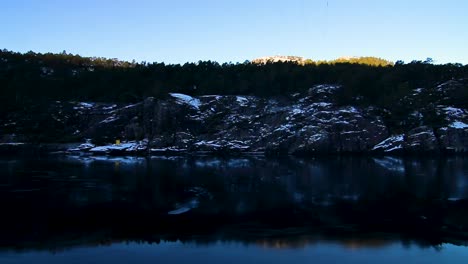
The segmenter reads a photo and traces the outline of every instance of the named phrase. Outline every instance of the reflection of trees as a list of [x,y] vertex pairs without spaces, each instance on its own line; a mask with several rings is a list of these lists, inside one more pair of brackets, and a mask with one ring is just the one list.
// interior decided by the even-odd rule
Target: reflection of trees
[[[369,158],[347,158],[266,160],[262,158],[249,158],[229,159],[201,157],[193,158],[185,157],[174,159],[149,159],[121,160],[116,171],[115,159],[105,160],[43,160],[38,162],[0,163],[0,169],[5,172],[1,182],[7,183],[0,194],[3,201],[10,201],[4,208],[1,231],[20,242],[31,233],[39,233],[38,238],[47,240],[52,236],[60,237],[66,233],[74,234],[82,232],[84,241],[101,232],[100,239],[117,240],[146,240],[145,236],[160,237],[165,232],[180,238],[194,233],[209,238],[212,232],[225,232],[226,239],[245,241],[276,247],[300,246],[315,240],[314,235],[320,235],[320,239],[334,237],[329,234],[323,234],[323,230],[347,230],[351,233],[382,231],[393,233],[411,233],[410,238],[431,234],[437,237],[446,231],[463,236],[468,230],[468,216],[465,201],[446,201],[450,197],[466,198],[467,166],[464,158],[436,159],[405,159],[400,162],[405,167],[404,171],[389,169]],[[177,216],[168,216],[166,212],[191,199],[198,199],[200,205],[188,213]],[[365,238],[365,242],[348,239],[344,244],[351,247],[379,245],[379,241]],[[295,233],[283,234],[272,240],[271,232],[282,231],[289,228],[300,230]],[[241,232],[245,224],[252,225],[251,229]],[[26,192],[14,192],[26,189],[38,190]],[[252,232],[261,235],[252,238]]]
[[423,248],[432,247],[440,250],[440,244],[416,240],[403,240],[396,236],[378,234],[374,234],[359,236],[328,236],[320,234],[283,237],[267,237],[259,238],[244,236],[246,237],[224,235],[220,234],[214,235],[199,236],[196,238],[191,238],[183,236],[154,236],[150,238],[132,238],[128,239],[120,238],[115,238],[99,233],[89,234],[70,233],[59,237],[54,237],[45,241],[22,241],[24,243],[11,246],[0,244],[0,252],[5,251],[25,252],[32,251],[49,251],[54,253],[58,253],[73,249],[77,247],[93,247],[110,246],[121,243],[151,244],[156,245],[173,242],[180,242],[184,244],[194,244],[198,246],[208,246],[220,243],[241,243],[245,245],[254,245],[265,248],[281,250],[282,249],[294,249],[317,246],[325,244],[338,245],[348,249],[373,248],[383,248],[398,243],[404,244],[405,246],[416,245]]

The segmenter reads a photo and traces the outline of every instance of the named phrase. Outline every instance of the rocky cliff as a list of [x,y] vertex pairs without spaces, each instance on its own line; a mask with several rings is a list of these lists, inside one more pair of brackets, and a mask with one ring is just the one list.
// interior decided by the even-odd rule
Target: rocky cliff
[[[204,153],[227,154],[286,154],[301,155],[323,153],[367,153],[394,154],[417,153],[468,153],[468,110],[447,104],[447,99],[459,89],[465,89],[460,80],[444,83],[436,87],[416,89],[411,96],[407,96],[395,103],[406,107],[414,105],[413,110],[397,122],[404,123],[403,130],[395,130],[388,124],[394,114],[374,106],[338,105],[334,98],[341,87],[334,85],[316,85],[304,94],[293,94],[279,98],[262,98],[250,96],[230,96],[208,95],[196,97],[174,93],[170,94],[164,99],[149,98],[136,104],[117,104],[86,102],[54,102],[45,109],[35,111],[29,110],[22,113],[11,113],[3,123],[2,144],[11,148],[11,144],[21,142],[37,142],[44,138],[65,142],[88,142],[70,150],[91,152],[98,154],[125,154],[136,153],[145,154]],[[432,98],[429,105],[422,105],[422,99]],[[112,145],[117,140],[123,141],[118,145]],[[426,120],[438,120],[436,124]]]

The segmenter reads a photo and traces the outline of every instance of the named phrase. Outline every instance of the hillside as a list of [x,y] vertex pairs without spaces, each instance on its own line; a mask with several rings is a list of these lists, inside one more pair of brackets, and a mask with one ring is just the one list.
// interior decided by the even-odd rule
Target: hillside
[[[195,97],[172,92],[167,99],[148,98],[136,104],[83,102],[54,102],[43,108],[35,108],[20,112],[11,112],[3,123],[2,145],[5,151],[19,145],[11,142],[29,143],[54,142],[89,142],[67,150],[73,152],[89,152],[100,155],[112,154],[116,155],[151,154],[155,155],[178,154],[231,154],[304,155],[323,153],[370,153],[379,154],[468,153],[468,109],[454,106],[447,100],[434,100],[432,105],[413,109],[407,115],[397,114],[375,106],[339,105],[334,97],[342,87],[334,85],[316,85],[303,94],[295,93],[286,98],[264,98],[253,96],[236,96],[208,95]],[[402,106],[419,106],[426,96],[440,98],[466,87],[467,80],[457,80],[434,87],[415,89],[412,95],[394,103]],[[125,142],[119,145],[109,144],[118,140]]]
[[211,61],[193,64],[169,65],[154,63],[132,63],[96,58],[88,58],[67,54],[22,54],[3,51],[0,58],[1,107],[0,120],[3,125],[0,131],[0,141],[7,150],[17,143],[46,143],[91,141],[92,146],[112,143],[117,139],[138,142],[110,149],[106,147],[96,149],[101,153],[129,151],[133,153],[190,153],[194,152],[229,153],[304,154],[325,153],[451,153],[468,152],[468,66],[456,64],[436,65],[425,62],[398,63],[392,66],[372,66],[354,63],[324,63],[300,65],[294,62],[226,64],[220,65]]
[[[174,65],[154,62],[129,62],[97,57],[84,57],[67,53],[55,54],[49,53],[43,54],[30,52],[23,54],[2,49],[0,53],[0,105],[3,110],[22,108],[32,103],[60,100],[119,102],[139,102],[147,97],[164,98],[170,91],[196,96],[209,94],[232,95],[248,95],[264,97],[281,96],[297,92],[302,93],[314,85],[327,84],[335,84],[343,87],[336,96],[340,103],[346,104],[377,105],[384,107],[392,107],[394,101],[411,94],[414,89],[434,86],[453,79],[468,78],[468,66],[459,64],[434,65],[426,61],[414,61],[406,64],[401,62],[378,66],[382,59],[374,58],[354,58],[327,62],[309,61],[303,65],[292,61],[262,64],[248,62],[235,64],[204,61]],[[458,100],[457,104],[468,101],[465,92],[452,99]]]

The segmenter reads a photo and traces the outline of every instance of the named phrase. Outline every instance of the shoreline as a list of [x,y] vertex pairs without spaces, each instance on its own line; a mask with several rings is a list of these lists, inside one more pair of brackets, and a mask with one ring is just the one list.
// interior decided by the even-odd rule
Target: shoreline
[[395,158],[418,157],[424,158],[431,157],[463,157],[468,156],[468,152],[442,151],[402,151],[389,153],[377,151],[345,152],[312,152],[314,151],[306,152],[296,153],[261,151],[242,151],[224,150],[202,151],[179,149],[171,147],[155,149],[148,148],[139,150],[115,149],[111,147],[119,145],[109,145],[95,146],[101,148],[109,148],[109,150],[97,151],[90,151],[90,149],[77,149],[81,143],[20,143],[0,143],[0,156],[11,155],[72,155],[76,154],[86,156],[107,156],[112,157],[135,156],[140,157],[163,156],[199,156],[222,157],[267,157],[293,157],[302,158],[323,156],[330,157],[338,157],[342,156],[347,157],[397,157]]

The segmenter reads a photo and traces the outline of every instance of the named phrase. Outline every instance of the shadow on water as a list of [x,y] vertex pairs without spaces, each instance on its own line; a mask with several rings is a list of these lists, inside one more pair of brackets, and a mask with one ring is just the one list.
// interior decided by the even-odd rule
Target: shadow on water
[[212,244],[221,241],[232,241],[275,248],[294,248],[317,244],[326,241],[349,247],[382,247],[397,242],[405,245],[416,244],[422,247],[438,247],[444,243],[465,245],[468,239],[468,164],[463,157],[432,159],[404,159],[389,157],[347,157],[267,159],[260,157],[226,159],[207,157],[162,157],[144,158],[138,157],[53,156],[34,159],[13,158],[0,160],[0,198],[2,210],[0,220],[0,250],[57,250],[87,245],[98,245],[129,241],[149,243],[159,243],[163,241],[178,241],[202,244]]

